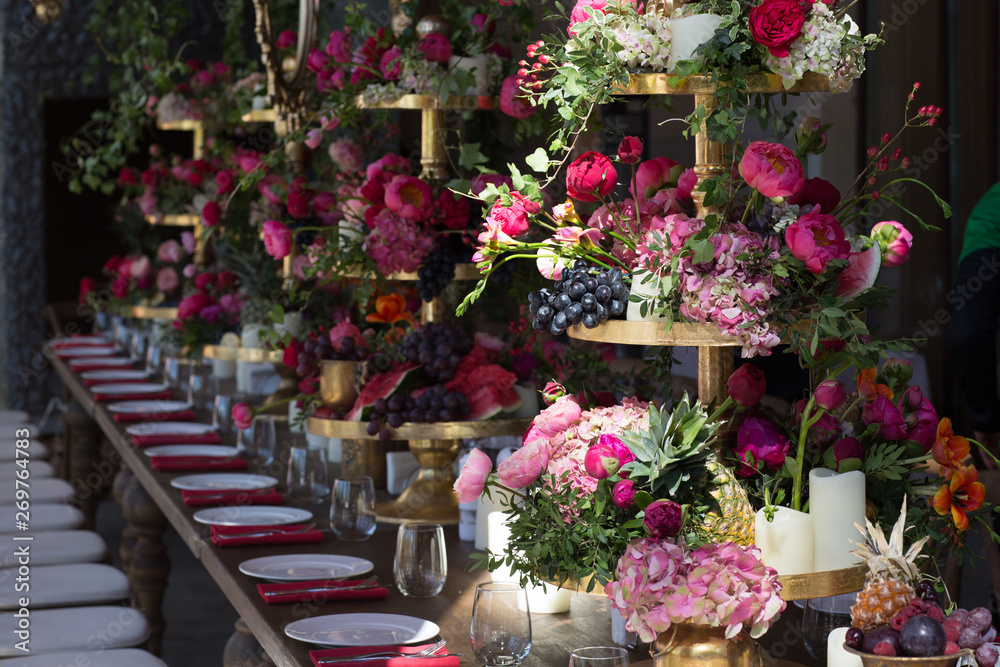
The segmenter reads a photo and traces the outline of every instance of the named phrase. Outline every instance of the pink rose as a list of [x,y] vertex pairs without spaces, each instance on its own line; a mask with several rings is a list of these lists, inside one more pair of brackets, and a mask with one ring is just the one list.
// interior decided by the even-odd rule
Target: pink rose
[[298,37],[296,31],[288,29],[281,31],[275,44],[276,48],[281,49],[292,48],[297,45]]
[[201,217],[203,224],[207,227],[213,227],[217,225],[221,218],[221,209],[218,203],[213,201],[207,201],[202,209]]
[[805,9],[802,0],[765,0],[760,5],[751,9],[749,17],[749,29],[754,40],[767,48],[771,55],[777,58],[788,57],[790,45],[799,38],[805,19]]
[[263,232],[265,247],[269,255],[276,259],[281,259],[287,256],[291,253],[292,240],[292,233],[290,229],[279,221],[269,220],[263,223]]
[[292,218],[299,220],[309,217],[312,207],[312,199],[315,193],[310,189],[301,189],[297,190],[293,189],[288,195],[287,211]]
[[133,258],[130,267],[130,273],[132,278],[138,281],[145,280],[149,278],[152,272],[152,264],[148,256],[144,255],[140,255],[140,256]]
[[643,143],[638,137],[632,136],[626,136],[620,143],[617,151],[619,159],[622,163],[629,164],[637,164],[641,159],[643,151]]
[[835,291],[836,295],[846,300],[851,299],[874,285],[879,272],[881,261],[881,254],[879,245],[875,244],[866,250],[858,252],[851,252],[848,258],[848,266],[837,275],[838,286]]
[[182,299],[178,305],[178,319],[182,320],[191,318],[198,315],[202,310],[211,305],[212,301],[208,295],[198,292]]
[[178,263],[184,258],[184,249],[178,241],[174,240],[168,240],[161,243],[157,251],[157,258],[163,262]]
[[569,196],[580,201],[589,202],[595,202],[611,194],[617,185],[617,174],[610,159],[599,153],[589,150],[567,167],[566,183]]
[[877,241],[882,250],[882,262],[885,266],[892,267],[898,266],[908,261],[913,239],[912,235],[900,222],[890,221],[876,223],[872,230],[872,238]]
[[826,410],[831,411],[836,410],[842,406],[846,400],[847,396],[846,391],[843,384],[836,380],[826,380],[819,384],[814,392],[815,404]]
[[862,421],[867,425],[878,424],[878,435],[884,439],[895,441],[907,438],[906,425],[898,408],[887,398],[883,396],[877,396],[872,402],[865,405],[862,411]]
[[803,187],[805,180],[801,164],[792,151],[781,144],[762,141],[755,141],[748,146],[739,165],[739,173],[749,186],[769,198],[782,198],[792,196]]
[[334,61],[340,64],[345,64],[351,60],[351,53],[353,44],[350,34],[344,31],[336,30],[331,32],[325,50],[328,55],[332,57]]
[[672,500],[658,500],[651,503],[645,508],[643,522],[645,529],[651,538],[666,539],[675,537],[680,531],[682,525],[683,513],[681,506]]
[[634,497],[636,492],[634,480],[629,479],[622,479],[617,482],[613,488],[612,493],[612,500],[615,505],[622,509],[628,509],[635,504]]
[[561,397],[535,417],[532,425],[545,437],[552,438],[564,432],[575,421],[581,416],[582,410],[575,397],[571,395]]
[[635,177],[635,186],[639,194],[637,196],[630,185],[630,191],[640,202],[644,202],[662,188],[673,187],[677,184],[679,178],[684,172],[684,168],[678,163],[663,156],[642,162],[637,169]]
[[421,179],[412,176],[396,175],[388,184],[385,189],[384,200],[385,205],[403,219],[412,220],[423,220],[429,217],[432,212],[434,200],[430,186]]
[[521,119],[528,118],[536,112],[537,108],[531,101],[532,96],[522,90],[516,75],[510,75],[503,80],[500,93],[500,108],[503,113],[514,118]]
[[252,427],[254,416],[252,408],[245,402],[241,402],[234,405],[231,411],[231,416],[236,427],[241,430],[246,430]]
[[426,36],[418,46],[418,50],[422,52],[428,61],[442,63],[447,63],[452,55],[452,46],[450,41],[447,36],[437,33],[431,33]]
[[380,70],[386,79],[392,81],[397,81],[401,75],[402,67],[402,60],[403,50],[398,46],[393,46],[382,55],[380,62]]
[[317,72],[321,72],[325,70],[330,61],[330,56],[323,51],[316,49],[311,49],[307,57],[307,67],[310,71]]
[[536,481],[545,471],[549,461],[550,452],[546,440],[536,439],[525,444],[498,466],[498,476],[503,484],[512,489],[519,489],[528,486]]
[[[752,475],[764,464],[769,470],[776,470],[782,466],[790,450],[790,441],[773,423],[761,413],[756,411],[749,414],[737,432],[737,456],[743,462],[736,474],[744,477]],[[751,456],[754,464],[750,464]]]
[[492,463],[488,455],[477,449],[472,449],[467,461],[454,485],[454,489],[460,503],[474,502],[481,495],[492,468]]
[[504,234],[513,237],[527,231],[530,220],[529,216],[538,213],[541,205],[514,191],[508,194],[512,203],[508,206],[504,206],[499,198],[495,203],[490,212],[490,216],[500,227]]
[[806,205],[820,206],[822,210],[832,214],[841,202],[841,195],[834,184],[817,177],[805,180],[802,188],[788,199],[788,203],[799,206]]
[[758,404],[766,390],[766,379],[764,373],[751,364],[746,363],[733,372],[727,381],[727,390],[730,397],[739,405],[745,407],[752,407]]
[[179,277],[175,269],[168,267],[164,267],[157,272],[156,285],[158,290],[164,293],[170,293],[179,286]]
[[848,259],[851,249],[850,244],[846,239],[844,231],[833,216],[820,213],[818,209],[814,209],[807,214],[800,217],[785,230],[785,242],[794,256],[804,262],[808,271],[820,275],[831,260],[840,259]]

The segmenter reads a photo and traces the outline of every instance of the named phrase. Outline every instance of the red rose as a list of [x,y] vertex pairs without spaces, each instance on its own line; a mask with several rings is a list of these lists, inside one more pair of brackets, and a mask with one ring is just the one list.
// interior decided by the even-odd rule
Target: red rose
[[801,0],[765,0],[760,5],[751,9],[749,17],[749,29],[754,40],[767,48],[774,57],[780,58],[788,56],[790,45],[799,38],[805,19],[805,10]]
[[218,224],[221,218],[221,209],[218,203],[209,200],[204,206],[202,210],[202,221],[205,226],[209,227],[213,227]]
[[613,163],[606,156],[590,150],[568,166],[566,182],[569,196],[582,202],[595,202],[611,194],[617,185],[617,175]]
[[727,388],[729,396],[738,404],[744,407],[752,407],[760,401],[766,390],[766,379],[763,372],[749,363],[741,366],[727,379]]
[[456,230],[465,229],[468,225],[471,212],[467,197],[456,194],[449,190],[445,189],[438,196],[436,204],[438,221],[445,228]]
[[514,191],[509,194],[511,201],[510,206],[504,206],[499,198],[496,202],[490,212],[490,216],[498,224],[503,232],[512,237],[525,232],[528,228],[530,220],[529,216],[537,213],[541,210],[539,204]]
[[186,297],[179,302],[177,319],[188,319],[199,315],[201,311],[212,303],[211,298],[204,294],[200,293],[196,293]]
[[638,137],[632,136],[626,136],[619,145],[618,150],[618,157],[621,162],[627,164],[636,164],[641,160],[643,151],[643,143]]

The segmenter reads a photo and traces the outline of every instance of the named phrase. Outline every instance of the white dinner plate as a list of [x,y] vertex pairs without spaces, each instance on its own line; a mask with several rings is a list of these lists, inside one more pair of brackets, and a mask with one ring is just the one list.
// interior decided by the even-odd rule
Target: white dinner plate
[[162,400],[135,400],[133,401],[125,401],[110,403],[107,407],[110,412],[126,414],[151,414],[175,412],[186,410],[192,407],[191,403],[184,401]]
[[238,448],[223,445],[181,444],[169,444],[143,448],[146,455],[152,457],[236,457],[239,452]]
[[210,424],[205,424],[193,422],[144,422],[142,423],[129,425],[125,430],[129,435],[201,435],[209,433],[215,430],[215,427]]
[[75,337],[66,337],[56,338],[51,341],[54,346],[72,346],[76,345],[85,346],[113,346],[113,341],[100,336],[79,336]]
[[245,561],[239,565],[240,571],[247,575],[275,581],[302,581],[347,578],[367,573],[373,570],[374,566],[370,561],[355,557],[329,554],[284,554],[280,555],[257,558]]
[[123,370],[98,370],[86,371],[81,373],[81,378],[85,380],[95,380],[111,382],[113,381],[134,380],[139,380],[147,378],[149,374],[146,370],[121,369]]
[[98,357],[111,357],[114,353],[112,347],[96,346],[80,346],[76,347],[70,347],[57,350],[57,356],[69,358]]
[[341,646],[373,646],[423,643],[438,635],[440,629],[435,623],[414,617],[392,614],[360,613],[346,613],[307,618],[292,622],[285,627],[285,634],[291,638],[314,644]]
[[171,487],[184,490],[191,490],[208,491],[217,490],[221,491],[232,490],[243,491],[268,489],[276,486],[278,482],[276,478],[264,475],[237,473],[204,473],[180,476],[170,480]]
[[299,523],[311,520],[314,516],[311,512],[298,508],[279,506],[253,505],[243,506],[225,506],[208,508],[200,510],[193,515],[194,520],[202,524],[226,526],[273,526]]
[[95,386],[90,389],[96,394],[135,395],[153,394],[164,391],[168,389],[168,385],[164,383],[110,383]]
[[99,363],[103,365],[114,366],[120,366],[123,368],[128,368],[133,364],[132,360],[124,357],[106,357],[98,360],[86,359],[75,359],[70,361],[70,367],[73,369],[79,366],[84,366],[91,365],[95,363]]

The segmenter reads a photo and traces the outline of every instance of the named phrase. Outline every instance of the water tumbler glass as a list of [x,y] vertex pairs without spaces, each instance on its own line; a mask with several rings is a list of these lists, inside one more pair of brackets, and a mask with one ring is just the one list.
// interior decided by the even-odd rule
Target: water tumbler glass
[[289,461],[287,475],[287,487],[290,498],[297,503],[308,504],[319,504],[329,496],[330,490],[326,452],[325,448],[310,448],[304,443],[295,443],[289,449]]
[[361,541],[369,539],[376,529],[376,517],[374,483],[371,477],[364,476],[350,479],[336,479],[333,486],[330,517],[331,529],[338,538],[347,541]]
[[433,523],[407,523],[400,526],[398,530],[394,566],[394,580],[400,592],[409,597],[424,598],[435,596],[443,589],[447,574],[447,558],[443,530],[440,525]]

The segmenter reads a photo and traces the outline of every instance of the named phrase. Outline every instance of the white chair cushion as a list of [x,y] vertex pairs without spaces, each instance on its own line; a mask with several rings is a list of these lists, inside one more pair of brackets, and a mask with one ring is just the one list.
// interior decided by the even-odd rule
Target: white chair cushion
[[26,423],[30,422],[30,415],[28,412],[21,410],[0,410],[0,424],[17,423]]
[[[16,438],[12,438],[4,437],[5,434],[0,433],[0,462],[11,462],[15,460],[15,457],[21,458],[25,458],[23,454],[19,456],[16,452]],[[48,459],[50,455],[49,449],[45,444],[40,441],[31,439],[27,448],[29,459]]]
[[113,566],[93,563],[76,563],[30,567],[28,591],[17,591],[16,581],[19,576],[19,568],[14,567],[0,570],[0,610],[14,610],[20,607],[20,598],[27,598],[30,609],[60,606],[70,606],[116,602],[129,598],[129,582],[125,574]]
[[29,479],[36,479],[54,477],[54,468],[48,461],[26,458],[27,463],[24,467],[20,463],[12,462],[0,462],[0,480],[11,480],[15,479],[18,472],[25,469],[29,471]]
[[0,514],[0,535],[15,533],[19,535],[28,535],[42,531],[65,530],[79,529],[84,523],[84,515],[80,510],[72,506],[64,504],[36,504],[32,503],[29,512],[29,529],[25,530],[18,529],[17,522],[23,518],[9,507],[8,511]]
[[166,663],[149,653],[139,649],[116,649],[108,651],[85,652],[75,651],[20,658],[6,659],[2,662],[4,667],[79,667],[83,666],[94,667],[167,667]]
[[[27,647],[31,655],[77,651],[88,649],[94,651],[134,647],[145,641],[150,633],[148,624],[141,612],[126,606],[90,606],[58,609],[31,610],[27,618],[27,629],[22,628],[24,619],[16,616],[16,612],[0,612],[0,656],[5,667],[9,664],[6,658],[27,656],[18,646],[27,637]],[[34,664],[41,665],[51,665],[43,661]]]
[[33,480],[29,478],[19,485],[17,480],[0,481],[0,506],[11,506],[17,501],[17,490],[25,491],[32,504],[39,503],[54,503],[67,502],[73,499],[74,493],[72,485],[63,479],[55,478],[44,478]]
[[16,541],[9,539],[0,540],[0,569],[18,566],[23,555],[23,548],[28,547],[30,566],[72,563],[96,562],[104,560],[108,554],[108,548],[103,538],[97,532],[82,530],[59,530],[34,534],[32,541]]

